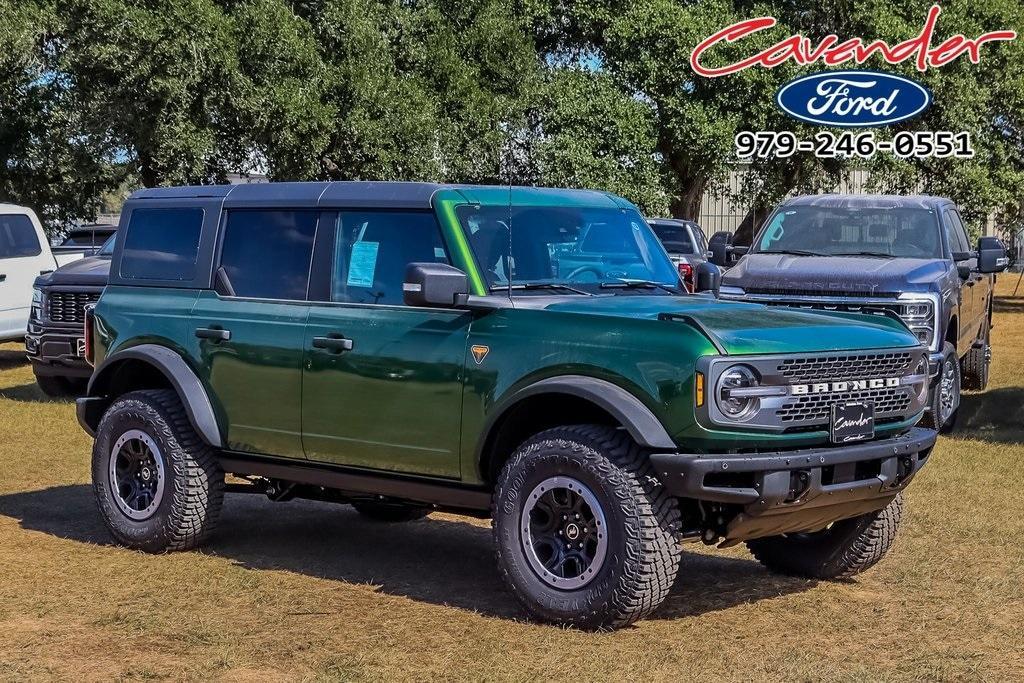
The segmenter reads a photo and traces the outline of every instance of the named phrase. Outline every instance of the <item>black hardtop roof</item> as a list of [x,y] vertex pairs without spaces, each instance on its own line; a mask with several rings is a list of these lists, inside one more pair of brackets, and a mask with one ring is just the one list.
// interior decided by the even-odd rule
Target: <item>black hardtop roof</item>
[[861,208],[872,209],[905,208],[934,209],[949,204],[953,204],[951,199],[927,195],[910,195],[906,196],[874,194],[822,194],[820,195],[802,195],[785,201],[780,207],[805,206],[818,206],[828,208]]
[[[141,189],[131,195],[128,200],[207,199],[223,199],[225,207],[247,205],[251,206],[290,204],[297,206],[342,205],[353,207],[404,208],[430,208],[433,195],[441,190],[449,189],[464,192],[468,197],[478,195],[482,191],[509,191],[509,186],[393,181],[333,181],[329,182],[281,182],[223,185],[163,187]],[[517,194],[576,196],[591,203],[598,202],[613,205],[619,202],[607,193],[593,190],[513,186],[512,191]]]

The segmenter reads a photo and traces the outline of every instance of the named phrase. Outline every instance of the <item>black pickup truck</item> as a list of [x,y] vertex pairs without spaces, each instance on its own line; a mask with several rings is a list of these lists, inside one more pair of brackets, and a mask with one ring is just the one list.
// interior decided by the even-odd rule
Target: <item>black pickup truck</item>
[[93,370],[84,357],[84,324],[86,307],[97,302],[108,280],[114,237],[110,236],[97,254],[73,261],[50,273],[36,277],[25,343],[37,383],[44,393],[55,397],[81,395]]
[[871,312],[899,317],[930,350],[931,391],[924,423],[943,430],[952,429],[959,405],[961,388],[984,389],[988,379],[994,274],[1005,269],[1008,261],[1004,247],[996,238],[982,237],[973,249],[958,208],[950,199],[924,196],[842,195],[813,195],[793,198],[776,207],[747,250],[730,244],[727,234],[718,233],[711,239],[712,262],[730,269],[724,273],[720,294],[722,298],[829,311]]

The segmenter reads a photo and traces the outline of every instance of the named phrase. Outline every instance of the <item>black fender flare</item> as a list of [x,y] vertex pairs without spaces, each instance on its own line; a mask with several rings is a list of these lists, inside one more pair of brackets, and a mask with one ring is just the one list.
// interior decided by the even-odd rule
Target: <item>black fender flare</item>
[[565,394],[588,400],[612,415],[629,433],[640,446],[660,451],[676,451],[678,447],[659,420],[648,407],[629,391],[607,380],[581,375],[562,375],[541,380],[516,391],[501,403],[487,421],[477,448],[477,458],[478,464],[495,427],[510,410],[529,397],[544,394]]
[[198,377],[189,364],[176,351],[154,344],[141,344],[114,353],[106,358],[95,370],[90,380],[86,397],[78,400],[77,409],[79,421],[89,434],[94,434],[102,414],[112,399],[107,396],[108,386],[119,363],[128,360],[142,361],[156,368],[170,383],[183,403],[188,417],[193,427],[203,440],[213,447],[221,448],[223,444],[220,430],[212,404],[206,391]]

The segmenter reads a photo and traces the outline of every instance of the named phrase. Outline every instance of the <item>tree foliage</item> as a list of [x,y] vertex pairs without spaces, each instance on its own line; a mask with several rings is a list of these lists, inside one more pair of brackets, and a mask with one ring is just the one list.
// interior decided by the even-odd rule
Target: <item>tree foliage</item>
[[[647,212],[697,218],[705,191],[724,191],[729,174],[738,169],[733,140],[739,130],[792,130],[805,139],[819,130],[786,117],[773,103],[777,88],[806,69],[788,63],[776,69],[755,68],[714,80],[695,75],[688,61],[693,48],[708,35],[740,19],[770,15],[780,20],[776,28],[716,48],[711,59],[726,60],[750,54],[796,32],[818,39],[829,33],[898,42],[918,34],[931,0],[905,2],[832,0],[588,0],[199,0],[0,0],[0,198],[33,205],[52,225],[91,214],[128,182],[147,185],[223,182],[230,173],[261,172],[276,180],[381,179],[527,183],[601,187],[626,195]],[[923,191],[952,196],[975,218],[1018,204],[1024,182],[1024,41],[985,47],[978,66],[964,59],[920,75],[909,65],[885,68],[919,79],[935,93],[935,104],[924,116],[879,134],[921,128],[971,131],[979,155],[968,161],[875,157],[869,164],[873,186],[886,191]],[[750,221],[787,194],[828,190],[848,173],[854,161],[799,155],[744,164],[744,184],[733,201],[751,209]],[[939,37],[1008,28],[1024,31],[1024,9],[1017,0],[990,0],[984,3],[947,3],[939,23]]]

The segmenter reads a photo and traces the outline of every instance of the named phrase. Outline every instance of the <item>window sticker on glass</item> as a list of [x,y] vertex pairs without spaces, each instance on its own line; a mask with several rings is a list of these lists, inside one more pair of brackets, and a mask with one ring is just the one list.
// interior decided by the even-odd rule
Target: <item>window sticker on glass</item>
[[353,244],[352,248],[346,285],[360,287],[369,287],[373,285],[379,246],[378,242],[359,241]]
[[434,249],[434,255],[435,259],[442,260],[446,260],[447,258],[444,248],[435,246]]

